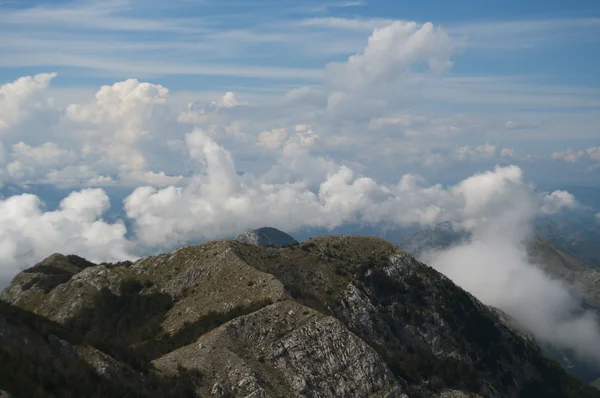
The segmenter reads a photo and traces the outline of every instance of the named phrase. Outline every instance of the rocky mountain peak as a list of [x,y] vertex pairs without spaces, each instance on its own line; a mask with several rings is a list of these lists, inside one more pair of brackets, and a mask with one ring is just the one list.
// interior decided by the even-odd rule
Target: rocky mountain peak
[[[73,263],[76,259],[54,255],[42,265],[67,264],[80,270],[74,274],[49,274],[37,266],[18,275],[0,297],[0,361],[16,371],[0,378],[0,389],[15,396],[43,396],[21,386],[50,385],[48,380],[61,380],[69,375],[83,381],[76,386],[57,383],[56,396],[100,396],[98,391],[116,391],[123,396],[120,381],[129,380],[129,396],[156,396],[148,386],[154,386],[166,396],[193,397],[392,397],[411,398],[434,397],[600,397],[600,393],[576,380],[542,354],[534,341],[515,331],[506,321],[444,276],[388,242],[375,237],[326,236],[280,248],[249,244],[244,239],[209,242],[128,263],[83,267]],[[36,345],[23,346],[23,336]],[[39,282],[53,276],[52,283]],[[76,369],[67,366],[70,357]]]
[[275,228],[269,227],[263,227],[254,230],[248,231],[235,237],[235,240],[241,242],[264,247],[270,246],[275,247],[281,247],[298,244],[298,243],[293,237],[286,233]]

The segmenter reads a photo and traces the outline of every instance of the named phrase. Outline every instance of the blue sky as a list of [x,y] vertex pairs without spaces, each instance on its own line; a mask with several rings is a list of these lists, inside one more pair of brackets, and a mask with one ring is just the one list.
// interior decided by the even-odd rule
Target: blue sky
[[[262,88],[319,82],[323,65],[331,61],[342,60],[363,47],[370,29],[395,19],[435,23],[458,35],[465,35],[466,48],[458,57],[451,74],[482,76],[524,76],[543,83],[598,86],[600,79],[595,71],[600,59],[600,5],[593,1],[493,1],[489,2],[469,1],[448,2],[442,1],[411,2],[399,1],[296,2],[288,1],[140,1],[136,0],[84,1],[25,1],[3,1],[0,15],[3,37],[0,47],[5,55],[0,72],[0,79],[8,80],[21,74],[52,70],[61,73],[55,84],[60,85],[105,82],[120,78],[148,76],[172,89],[210,89],[258,87]],[[347,29],[328,25],[327,20],[336,18],[363,22],[364,29]],[[184,82],[180,75],[191,77]]]

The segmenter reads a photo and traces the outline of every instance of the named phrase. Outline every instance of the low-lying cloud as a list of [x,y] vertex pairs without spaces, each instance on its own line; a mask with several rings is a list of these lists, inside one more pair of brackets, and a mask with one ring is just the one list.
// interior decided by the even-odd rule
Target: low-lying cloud
[[0,201],[0,287],[5,286],[16,273],[28,266],[32,265],[55,252],[79,254],[93,261],[114,261],[134,258],[131,254],[131,243],[125,238],[126,228],[122,222],[108,223],[101,219],[102,214],[109,208],[110,200],[102,189],[85,189],[78,192],[73,192],[61,201],[58,209],[54,211],[44,211],[44,206],[37,196],[28,194],[16,195]]
[[280,155],[270,169],[261,174],[244,173],[240,175],[232,154],[202,131],[188,133],[184,144],[194,175],[178,186],[172,185],[162,189],[149,186],[136,188],[124,201],[124,211],[134,229],[128,236],[124,222],[108,223],[101,218],[110,205],[107,195],[102,189],[87,189],[70,194],[55,211],[45,211],[39,198],[32,195],[14,196],[1,201],[0,246],[4,281],[20,269],[33,263],[56,251],[73,252],[98,260],[120,259],[172,248],[181,244],[231,236],[245,229],[268,225],[292,232],[303,227],[333,228],[349,223],[378,223],[383,221],[401,226],[430,225],[446,220],[456,220],[467,228],[475,228],[493,218],[506,219],[515,200],[522,205],[530,204],[527,214],[544,209],[552,212],[571,204],[567,193],[555,193],[541,197],[531,193],[531,188],[522,182],[522,170],[516,166],[500,167],[467,179],[454,186],[431,184],[419,176],[407,174],[400,177],[397,183],[381,183],[333,160],[312,155],[297,136],[286,141]]
[[[208,239],[232,235],[244,229],[267,224],[288,231],[293,231],[305,226],[332,228],[355,222],[378,223],[384,221],[403,226],[418,225],[431,225],[448,219],[459,220],[467,225],[474,225],[504,210],[504,203],[514,192],[504,186],[522,180],[522,170],[516,166],[500,167],[478,176],[478,180],[489,181],[488,185],[476,186],[468,179],[454,186],[431,185],[422,178],[414,175],[404,175],[394,184],[380,183],[332,160],[312,155],[296,141],[287,141],[280,157],[272,168],[262,175],[246,174],[239,176],[232,154],[200,130],[187,135],[186,144],[190,157],[199,168],[187,186],[158,189],[147,187],[137,188],[125,201],[126,215],[133,220],[139,243],[150,246],[170,245],[197,239]],[[564,205],[564,201],[556,200],[557,193],[538,199],[540,203],[548,202],[548,211],[557,211]],[[529,186],[523,185],[522,190],[530,190]]]
[[423,255],[423,260],[449,277],[456,283],[473,294],[486,304],[502,309],[540,340],[564,348],[572,349],[580,358],[600,365],[600,328],[596,316],[590,312],[582,312],[579,300],[571,294],[569,289],[563,282],[553,279],[538,267],[530,262],[526,246],[532,235],[532,218],[540,212],[553,213],[562,208],[573,208],[578,206],[573,196],[564,191],[558,191],[539,199],[516,172],[511,179],[498,174],[489,173],[471,177],[458,185],[470,188],[464,191],[472,208],[486,208],[485,217],[482,213],[478,223],[461,222],[460,227],[471,233],[471,239],[442,251],[434,251]]

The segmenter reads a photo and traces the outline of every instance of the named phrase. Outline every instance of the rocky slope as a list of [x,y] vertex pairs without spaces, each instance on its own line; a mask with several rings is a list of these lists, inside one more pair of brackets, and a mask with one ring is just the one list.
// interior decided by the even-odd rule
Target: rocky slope
[[535,220],[535,231],[546,240],[554,244],[557,248],[573,257],[580,259],[591,267],[596,269],[600,268],[600,232],[600,226],[595,219],[585,212],[568,212],[568,213],[551,217],[540,217]]
[[[123,396],[120,391],[110,395],[100,381],[108,380],[115,389],[129,381],[134,396],[145,396],[145,385],[174,386],[162,396],[270,397],[600,397],[600,393],[567,375],[558,365],[544,357],[532,339],[513,329],[497,312],[486,307],[442,275],[380,238],[322,237],[283,248],[263,247],[238,241],[216,241],[129,263],[93,265],[78,257],[55,255],[18,275],[0,297],[5,302],[0,308],[0,351],[3,367],[31,370],[21,379],[22,371],[0,375],[0,389],[16,397],[45,396]],[[80,386],[48,385],[43,365],[56,357],[53,373],[63,379],[71,374],[61,364],[68,358],[75,358],[83,381]],[[68,346],[67,351],[84,354],[63,355],[58,346]],[[40,387],[32,392],[25,384]]]

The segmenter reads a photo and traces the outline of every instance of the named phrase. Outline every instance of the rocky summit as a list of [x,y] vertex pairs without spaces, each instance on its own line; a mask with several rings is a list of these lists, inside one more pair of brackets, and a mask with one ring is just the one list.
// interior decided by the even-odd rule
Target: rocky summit
[[248,231],[235,237],[236,241],[252,244],[259,246],[268,247],[270,246],[275,247],[283,247],[298,244],[298,241],[288,234],[272,227],[265,227],[249,231]]
[[560,366],[545,357],[531,337],[512,328],[503,313],[487,307],[445,277],[393,245],[377,238],[326,235],[303,243],[275,241],[271,244],[255,238],[212,242],[178,249],[170,253],[117,264],[93,264],[75,256],[56,255],[17,275],[0,297],[0,397],[435,397],[600,397],[600,392],[568,375]]

